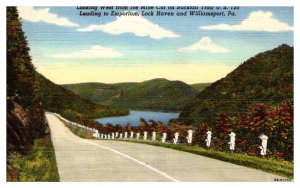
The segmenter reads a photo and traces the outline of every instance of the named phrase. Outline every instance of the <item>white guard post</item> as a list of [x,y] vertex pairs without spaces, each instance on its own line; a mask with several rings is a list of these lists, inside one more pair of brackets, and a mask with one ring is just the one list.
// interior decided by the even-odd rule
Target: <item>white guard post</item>
[[134,132],[132,130],[130,133],[130,139],[133,139]]
[[94,132],[93,135],[93,137],[98,138],[99,138],[99,133],[98,132]]
[[260,150],[261,148],[261,153],[260,154],[264,157],[267,153],[267,146],[268,136],[267,136],[263,134],[258,137],[261,139],[262,142],[260,147],[259,145]]
[[164,132],[162,138],[161,139],[163,143],[166,141],[167,133]]
[[123,139],[123,134],[121,133],[120,132],[119,139]]
[[110,134],[109,135],[108,133],[107,138],[110,139]]
[[136,138],[138,141],[140,137],[140,133],[136,133]]
[[103,139],[103,134],[100,134],[100,138]]
[[146,140],[147,140],[147,132],[145,131],[143,135],[143,139]]
[[235,144],[236,134],[233,132],[232,132],[229,134],[230,138],[230,142],[228,142],[229,146],[229,148],[231,151],[232,153],[235,149]]
[[116,132],[115,135],[116,138],[118,138],[118,132]]
[[179,134],[177,131],[174,135],[173,143],[176,144],[177,144],[178,140]]
[[99,135],[98,131],[95,130],[93,133],[93,137],[98,138],[98,133]]
[[105,139],[107,139],[107,135],[105,133],[104,138]]
[[156,139],[156,132],[154,130],[152,133],[152,141],[155,141]]
[[189,130],[187,131],[188,135],[186,138],[187,138],[187,143],[190,144],[192,143],[192,137],[193,131],[191,130]]
[[128,133],[126,131],[124,134],[124,139],[127,139]]
[[207,131],[206,135],[207,134],[206,144],[207,148],[209,148],[211,144],[211,140],[212,132],[211,131]]
[[115,135],[113,132],[111,137],[112,137],[113,140],[115,138],[114,134]]

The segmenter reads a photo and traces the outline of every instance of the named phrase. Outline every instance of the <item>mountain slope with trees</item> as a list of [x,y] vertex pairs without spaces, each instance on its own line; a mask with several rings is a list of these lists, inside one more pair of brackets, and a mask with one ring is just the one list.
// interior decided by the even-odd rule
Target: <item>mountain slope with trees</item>
[[199,92],[203,91],[206,87],[207,87],[212,83],[197,83],[195,84],[191,84],[190,86],[197,90]]
[[16,7],[7,7],[7,20],[6,24],[7,34],[7,96],[6,100],[7,104],[6,122],[7,140],[7,181],[59,181],[59,177],[56,164],[55,155],[53,149],[52,143],[50,139],[48,127],[45,121],[43,109],[41,105],[41,95],[39,91],[39,85],[36,80],[37,75],[31,62],[27,41],[24,33],[22,27]]
[[[39,87],[36,81],[36,73],[32,64],[28,46],[22,27],[21,23],[19,20],[16,8],[12,7],[8,7],[7,10],[7,134],[7,141],[8,151],[15,150],[25,153],[29,151],[34,139],[43,136],[46,128],[43,112],[40,102],[41,98],[39,91]],[[23,138],[23,141],[17,141]]]
[[253,57],[246,61],[225,77],[213,83],[206,88],[189,103],[185,107],[180,116],[180,120],[188,123],[199,122],[205,122],[214,126],[217,112],[225,112],[229,117],[245,111],[247,107],[252,104],[259,103],[274,105],[277,105],[284,102],[293,102],[293,47],[284,44],[274,49],[261,53]]
[[92,83],[69,84],[63,86],[77,94],[94,102],[108,104],[117,107],[142,110],[156,110],[173,111],[177,111],[181,110],[184,105],[199,92],[192,87],[183,82],[179,81],[171,81],[162,78],[158,78],[138,83],[120,83],[114,84]]
[[38,73],[37,79],[40,86],[41,98],[43,105],[43,107],[49,111],[60,113],[66,117],[73,119],[71,120],[76,120],[76,117],[83,116],[89,119],[91,119],[108,116],[115,116],[124,115],[128,113],[127,111],[119,108],[115,108],[107,105],[97,104],[94,103],[77,95],[61,86],[55,84],[40,74]]

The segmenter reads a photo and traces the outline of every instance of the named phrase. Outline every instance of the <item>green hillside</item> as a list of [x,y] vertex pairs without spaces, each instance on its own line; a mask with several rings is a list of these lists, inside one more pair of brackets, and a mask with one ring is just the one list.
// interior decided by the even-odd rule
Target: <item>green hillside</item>
[[64,85],[62,86],[82,97],[90,100],[97,103],[104,103],[111,99],[112,97],[117,95],[123,91],[128,89],[131,87],[136,85],[138,83],[126,83],[114,84],[94,83],[81,83],[77,84],[70,84]]
[[197,94],[197,89],[195,89],[183,82],[179,81],[170,81],[166,79],[159,78],[146,81],[139,83],[122,83],[112,84],[94,83],[90,83],[72,84],[64,85],[64,87],[85,98],[97,103],[101,103],[111,105],[116,107],[120,107],[129,109],[158,110],[173,111],[177,111],[181,110],[184,105],[192,98]]
[[198,83],[194,84],[191,84],[190,86],[195,89],[199,92],[200,92],[210,85],[212,83]]
[[180,116],[180,120],[187,123],[198,122],[205,122],[213,126],[215,123],[215,117],[218,112],[225,112],[229,117],[243,112],[250,105],[256,103],[261,103],[271,105],[277,105],[286,101],[293,102],[293,47],[284,44],[272,50],[261,53],[251,58],[243,63],[237,68],[225,77],[213,83],[205,89],[188,104],[185,107]]
[[61,86],[55,84],[39,73],[37,79],[40,86],[41,97],[44,108],[50,111],[60,113],[67,117],[76,116],[82,115],[88,118],[97,118],[107,116],[115,116],[127,114],[127,110],[123,110],[118,108],[114,108],[109,106],[100,104],[96,104],[92,102],[77,95]]

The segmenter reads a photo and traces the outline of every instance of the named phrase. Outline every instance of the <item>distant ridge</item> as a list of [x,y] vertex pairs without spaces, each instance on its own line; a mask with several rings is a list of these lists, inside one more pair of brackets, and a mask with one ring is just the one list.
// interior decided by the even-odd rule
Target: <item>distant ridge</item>
[[139,82],[118,83],[114,84],[92,83],[67,84],[63,86],[84,98],[88,99],[94,102],[99,103],[108,104],[113,106],[131,109],[150,110],[178,111],[182,109],[185,104],[192,98],[196,95],[201,88],[195,88],[181,81],[171,81],[164,78],[157,78],[137,83]]

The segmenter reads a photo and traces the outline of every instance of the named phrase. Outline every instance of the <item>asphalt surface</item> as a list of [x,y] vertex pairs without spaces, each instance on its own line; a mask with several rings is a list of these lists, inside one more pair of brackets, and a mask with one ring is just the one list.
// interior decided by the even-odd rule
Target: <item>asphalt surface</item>
[[250,181],[260,182],[265,181],[272,181],[276,178],[283,178],[279,176],[248,168],[217,160],[185,152],[159,147],[141,144],[117,141],[82,139],[72,133],[54,114],[47,112],[46,117],[51,130],[51,137],[54,145],[60,178],[61,181],[74,182],[84,182],[88,181],[97,182],[163,182],[177,181],[182,182],[230,182],[235,181],[239,182]]

